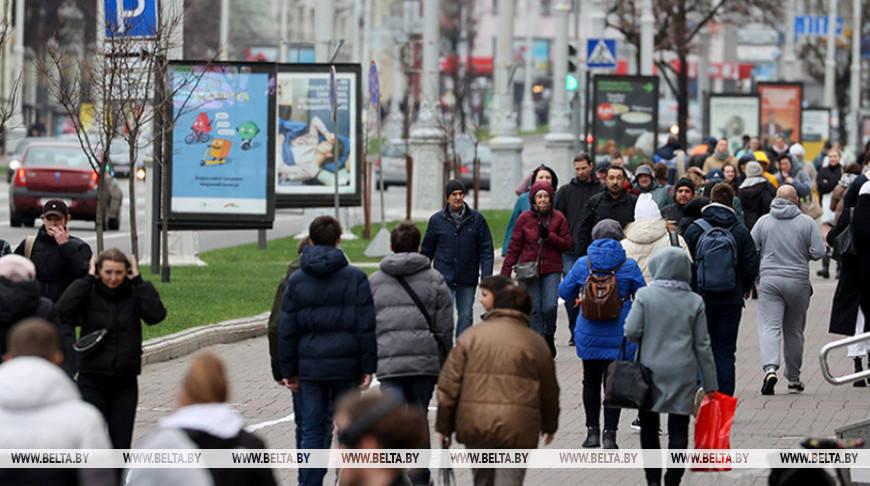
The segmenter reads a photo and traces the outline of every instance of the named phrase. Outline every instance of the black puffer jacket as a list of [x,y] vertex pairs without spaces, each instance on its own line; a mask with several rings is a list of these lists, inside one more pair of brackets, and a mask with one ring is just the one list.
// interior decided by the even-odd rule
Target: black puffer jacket
[[69,325],[81,326],[83,335],[105,328],[110,329],[98,351],[79,361],[79,371],[85,373],[105,374],[117,376],[137,376],[141,370],[142,340],[141,319],[151,326],[160,322],[166,317],[166,310],[154,286],[139,276],[125,281],[116,289],[111,289],[89,275],[72,283],[54,307],[58,320]]
[[822,167],[818,172],[816,179],[817,188],[820,195],[830,194],[837,185],[842,174],[842,164],[837,164],[839,165]]
[[754,227],[755,223],[764,215],[769,213],[771,203],[776,198],[776,190],[772,184],[768,182],[764,182],[754,185],[740,188],[738,192],[738,197],[742,206],[744,215],[745,226],[750,230]]
[[579,246],[581,239],[581,227],[586,211],[586,205],[591,197],[604,191],[604,187],[593,174],[589,181],[582,181],[575,177],[566,185],[560,188],[556,194],[554,208],[565,215],[568,220],[571,234],[572,248],[566,253],[575,256],[581,253]]
[[40,296],[40,284],[35,280],[16,282],[10,282],[0,279],[0,355],[5,354],[6,350],[6,336],[9,329],[20,320],[31,317],[39,317],[50,321],[53,303],[47,298]]
[[603,219],[613,219],[619,222],[623,228],[629,223],[634,221],[634,212],[637,196],[623,192],[619,197],[614,198],[607,191],[594,195],[587,201],[585,215],[579,233],[579,238],[573,246],[579,251],[579,256],[586,256],[588,247],[592,242],[592,228]]
[[[42,295],[49,298],[53,302],[57,302],[66,289],[74,280],[84,277],[88,272],[90,259],[93,254],[89,245],[77,237],[70,236],[68,242],[62,245],[58,245],[54,238],[48,234],[43,226],[38,231],[30,257],[36,268],[36,278],[42,285]],[[15,253],[24,256],[26,239],[16,247]]]

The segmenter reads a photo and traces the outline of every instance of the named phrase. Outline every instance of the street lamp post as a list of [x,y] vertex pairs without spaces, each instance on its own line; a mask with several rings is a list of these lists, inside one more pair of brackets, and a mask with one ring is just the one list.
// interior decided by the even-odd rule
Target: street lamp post
[[532,69],[533,17],[531,13],[533,8],[533,0],[526,0],[526,19],[525,28],[526,32],[525,43],[525,55],[523,91],[521,119],[521,127],[523,131],[528,132],[534,131],[536,127],[535,115],[531,89],[532,85]]
[[835,109],[835,44],[836,28],[837,6],[837,0],[829,0],[828,15],[827,49],[826,53],[824,79],[824,106],[833,110]]
[[573,175],[573,161],[575,136],[570,131],[570,124],[567,111],[567,93],[566,84],[568,61],[568,15],[571,8],[569,2],[563,0],[554,6],[556,21],[556,36],[554,46],[555,53],[553,71],[554,75],[549,120],[549,132],[545,137],[545,145],[547,149],[550,163],[559,176],[565,181],[569,180]]
[[861,99],[860,81],[861,75],[861,49],[862,25],[862,4],[861,0],[853,0],[853,6],[852,17],[853,21],[852,32],[852,45],[850,81],[850,106],[848,124],[850,143],[858,154],[862,150],[861,143],[862,143],[858,128]]

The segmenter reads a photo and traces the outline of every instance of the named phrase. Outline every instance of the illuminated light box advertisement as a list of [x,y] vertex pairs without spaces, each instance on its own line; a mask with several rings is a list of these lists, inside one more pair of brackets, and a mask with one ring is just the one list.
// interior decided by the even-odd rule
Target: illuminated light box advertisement
[[173,94],[172,116],[175,121],[172,134],[170,207],[173,219],[225,219],[272,220],[274,211],[273,164],[274,153],[272,140],[274,113],[275,66],[270,64],[240,63],[221,63],[209,65],[185,63],[171,63],[167,75],[168,91]]
[[361,201],[361,156],[362,152],[361,107],[360,66],[356,64],[335,64],[336,104],[336,119],[334,123],[330,109],[329,64],[287,64],[278,66],[276,93],[274,184],[278,207],[302,207],[333,206],[336,173],[338,177],[340,205],[345,206],[359,205]]
[[735,154],[742,146],[742,136],[747,134],[753,136],[759,133],[760,117],[759,118],[760,102],[759,96],[752,94],[747,95],[725,94],[711,94],[708,101],[709,134],[717,139],[727,138],[729,146],[729,152]]
[[788,144],[798,142],[801,135],[802,83],[759,83],[756,88],[761,100],[761,129],[759,133],[765,147],[773,144],[773,138],[777,135],[784,136]]
[[591,107],[592,113],[592,132],[594,139],[594,152],[596,161],[608,160],[611,153],[617,151],[621,153],[626,161],[633,164],[652,157],[655,149],[658,118],[659,82],[658,77],[597,75],[593,78],[594,101]]
[[809,108],[802,111],[801,135],[801,143],[805,150],[804,160],[812,161],[822,152],[825,142],[831,138],[830,110],[826,108]]

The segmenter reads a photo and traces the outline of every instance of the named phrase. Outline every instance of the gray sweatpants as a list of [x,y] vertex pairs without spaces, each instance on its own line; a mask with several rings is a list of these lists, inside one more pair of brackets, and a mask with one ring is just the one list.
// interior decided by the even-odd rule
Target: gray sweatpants
[[808,279],[802,279],[779,277],[761,277],[758,296],[758,334],[762,366],[764,370],[778,369],[780,364],[780,346],[782,341],[783,352],[785,360],[784,377],[791,382],[799,382],[804,344],[804,330],[811,291],[811,285]]

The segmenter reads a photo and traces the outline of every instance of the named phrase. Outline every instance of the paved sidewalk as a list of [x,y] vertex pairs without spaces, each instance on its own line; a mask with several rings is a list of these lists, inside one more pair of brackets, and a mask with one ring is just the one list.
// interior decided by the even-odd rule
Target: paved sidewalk
[[[870,388],[834,387],[822,379],[818,359],[818,351],[822,345],[837,338],[826,333],[832,297],[836,281],[813,278],[814,293],[808,316],[803,374],[802,378],[808,387],[802,395],[787,395],[781,372],[776,396],[761,396],[760,391],[762,377],[756,331],[756,301],[748,301],[741,327],[738,344],[737,387],[738,407],[732,434],[732,448],[794,448],[804,436],[832,435],[835,428],[867,419]],[[269,369],[267,342],[264,337],[213,347],[227,362],[231,381],[231,403],[272,448],[295,448],[294,430],[290,392],[272,381]],[[567,318],[560,307],[557,337],[558,352],[557,369],[561,392],[560,428],[551,448],[578,448],[585,435],[585,418],[581,402],[581,362],[574,349],[567,346]],[[177,388],[192,357],[185,357],[146,366],[140,379],[140,398],[134,441],[134,445],[164,416],[175,408]],[[644,484],[642,470],[530,470],[525,484]],[[766,485],[768,472],[760,470],[737,470],[723,473],[686,473],[683,485]],[[626,411],[621,418],[618,441],[622,448],[639,448],[639,435],[628,427],[635,414]],[[840,372],[851,371],[851,361],[846,359],[845,350],[832,359],[832,367]],[[295,484],[296,471],[278,470],[280,484]],[[458,484],[471,484],[469,470],[457,470]],[[334,474],[330,473],[323,484],[332,484]]]

